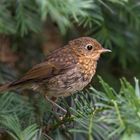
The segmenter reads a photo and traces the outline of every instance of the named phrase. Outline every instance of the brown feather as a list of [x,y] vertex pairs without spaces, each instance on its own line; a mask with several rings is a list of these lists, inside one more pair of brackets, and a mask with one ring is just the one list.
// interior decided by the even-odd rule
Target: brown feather
[[10,90],[9,87],[10,83],[6,83],[6,84],[0,86],[0,92],[1,92],[5,91]]
[[0,86],[0,91],[2,91],[14,89],[18,87],[25,86],[31,83],[32,84],[34,82],[40,82],[42,80],[46,80],[57,75],[59,75],[63,73],[69,69],[75,66],[73,64],[72,67],[69,65],[63,66],[63,67],[59,65],[59,62],[58,64],[54,64],[50,62],[43,62],[39,64],[38,64],[31,69],[26,73],[24,77],[23,77],[19,80]]

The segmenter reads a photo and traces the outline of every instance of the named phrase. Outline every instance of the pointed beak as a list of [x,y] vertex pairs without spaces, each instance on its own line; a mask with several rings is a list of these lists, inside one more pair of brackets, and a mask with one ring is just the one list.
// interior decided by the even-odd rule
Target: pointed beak
[[108,52],[113,52],[111,50],[104,48],[101,49],[97,52],[101,53]]

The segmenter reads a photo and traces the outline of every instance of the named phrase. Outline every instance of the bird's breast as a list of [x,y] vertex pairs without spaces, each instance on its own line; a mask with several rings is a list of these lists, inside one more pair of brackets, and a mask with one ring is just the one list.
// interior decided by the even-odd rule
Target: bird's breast
[[90,59],[86,58],[88,59],[84,58],[79,58],[78,63],[79,68],[84,77],[85,80],[89,80],[90,81],[94,75],[96,71],[97,62],[92,60],[93,59]]

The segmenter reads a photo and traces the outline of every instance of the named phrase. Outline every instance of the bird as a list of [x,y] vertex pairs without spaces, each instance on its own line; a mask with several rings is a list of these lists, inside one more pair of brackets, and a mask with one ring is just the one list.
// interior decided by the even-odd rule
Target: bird
[[73,40],[69,41],[67,45],[58,49],[54,50],[52,53],[47,56],[45,60],[38,64],[37,64],[30,69],[21,79],[15,81],[9,82],[0,86],[0,93],[2,93],[5,91],[17,89],[19,88],[24,89],[28,88],[33,90],[38,91],[50,99],[52,98],[65,97],[69,96],[79,91],[83,90],[91,81],[95,74],[97,65],[97,61],[99,60],[101,54],[105,52],[111,52],[111,50],[102,47],[102,46],[96,39],[89,37],[80,37]]

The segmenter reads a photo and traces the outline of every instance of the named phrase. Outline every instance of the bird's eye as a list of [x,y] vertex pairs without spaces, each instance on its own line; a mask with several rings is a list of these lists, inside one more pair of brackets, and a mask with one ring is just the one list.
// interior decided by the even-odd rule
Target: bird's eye
[[85,46],[86,49],[90,51],[91,49],[92,51],[93,47],[91,44],[89,44]]

